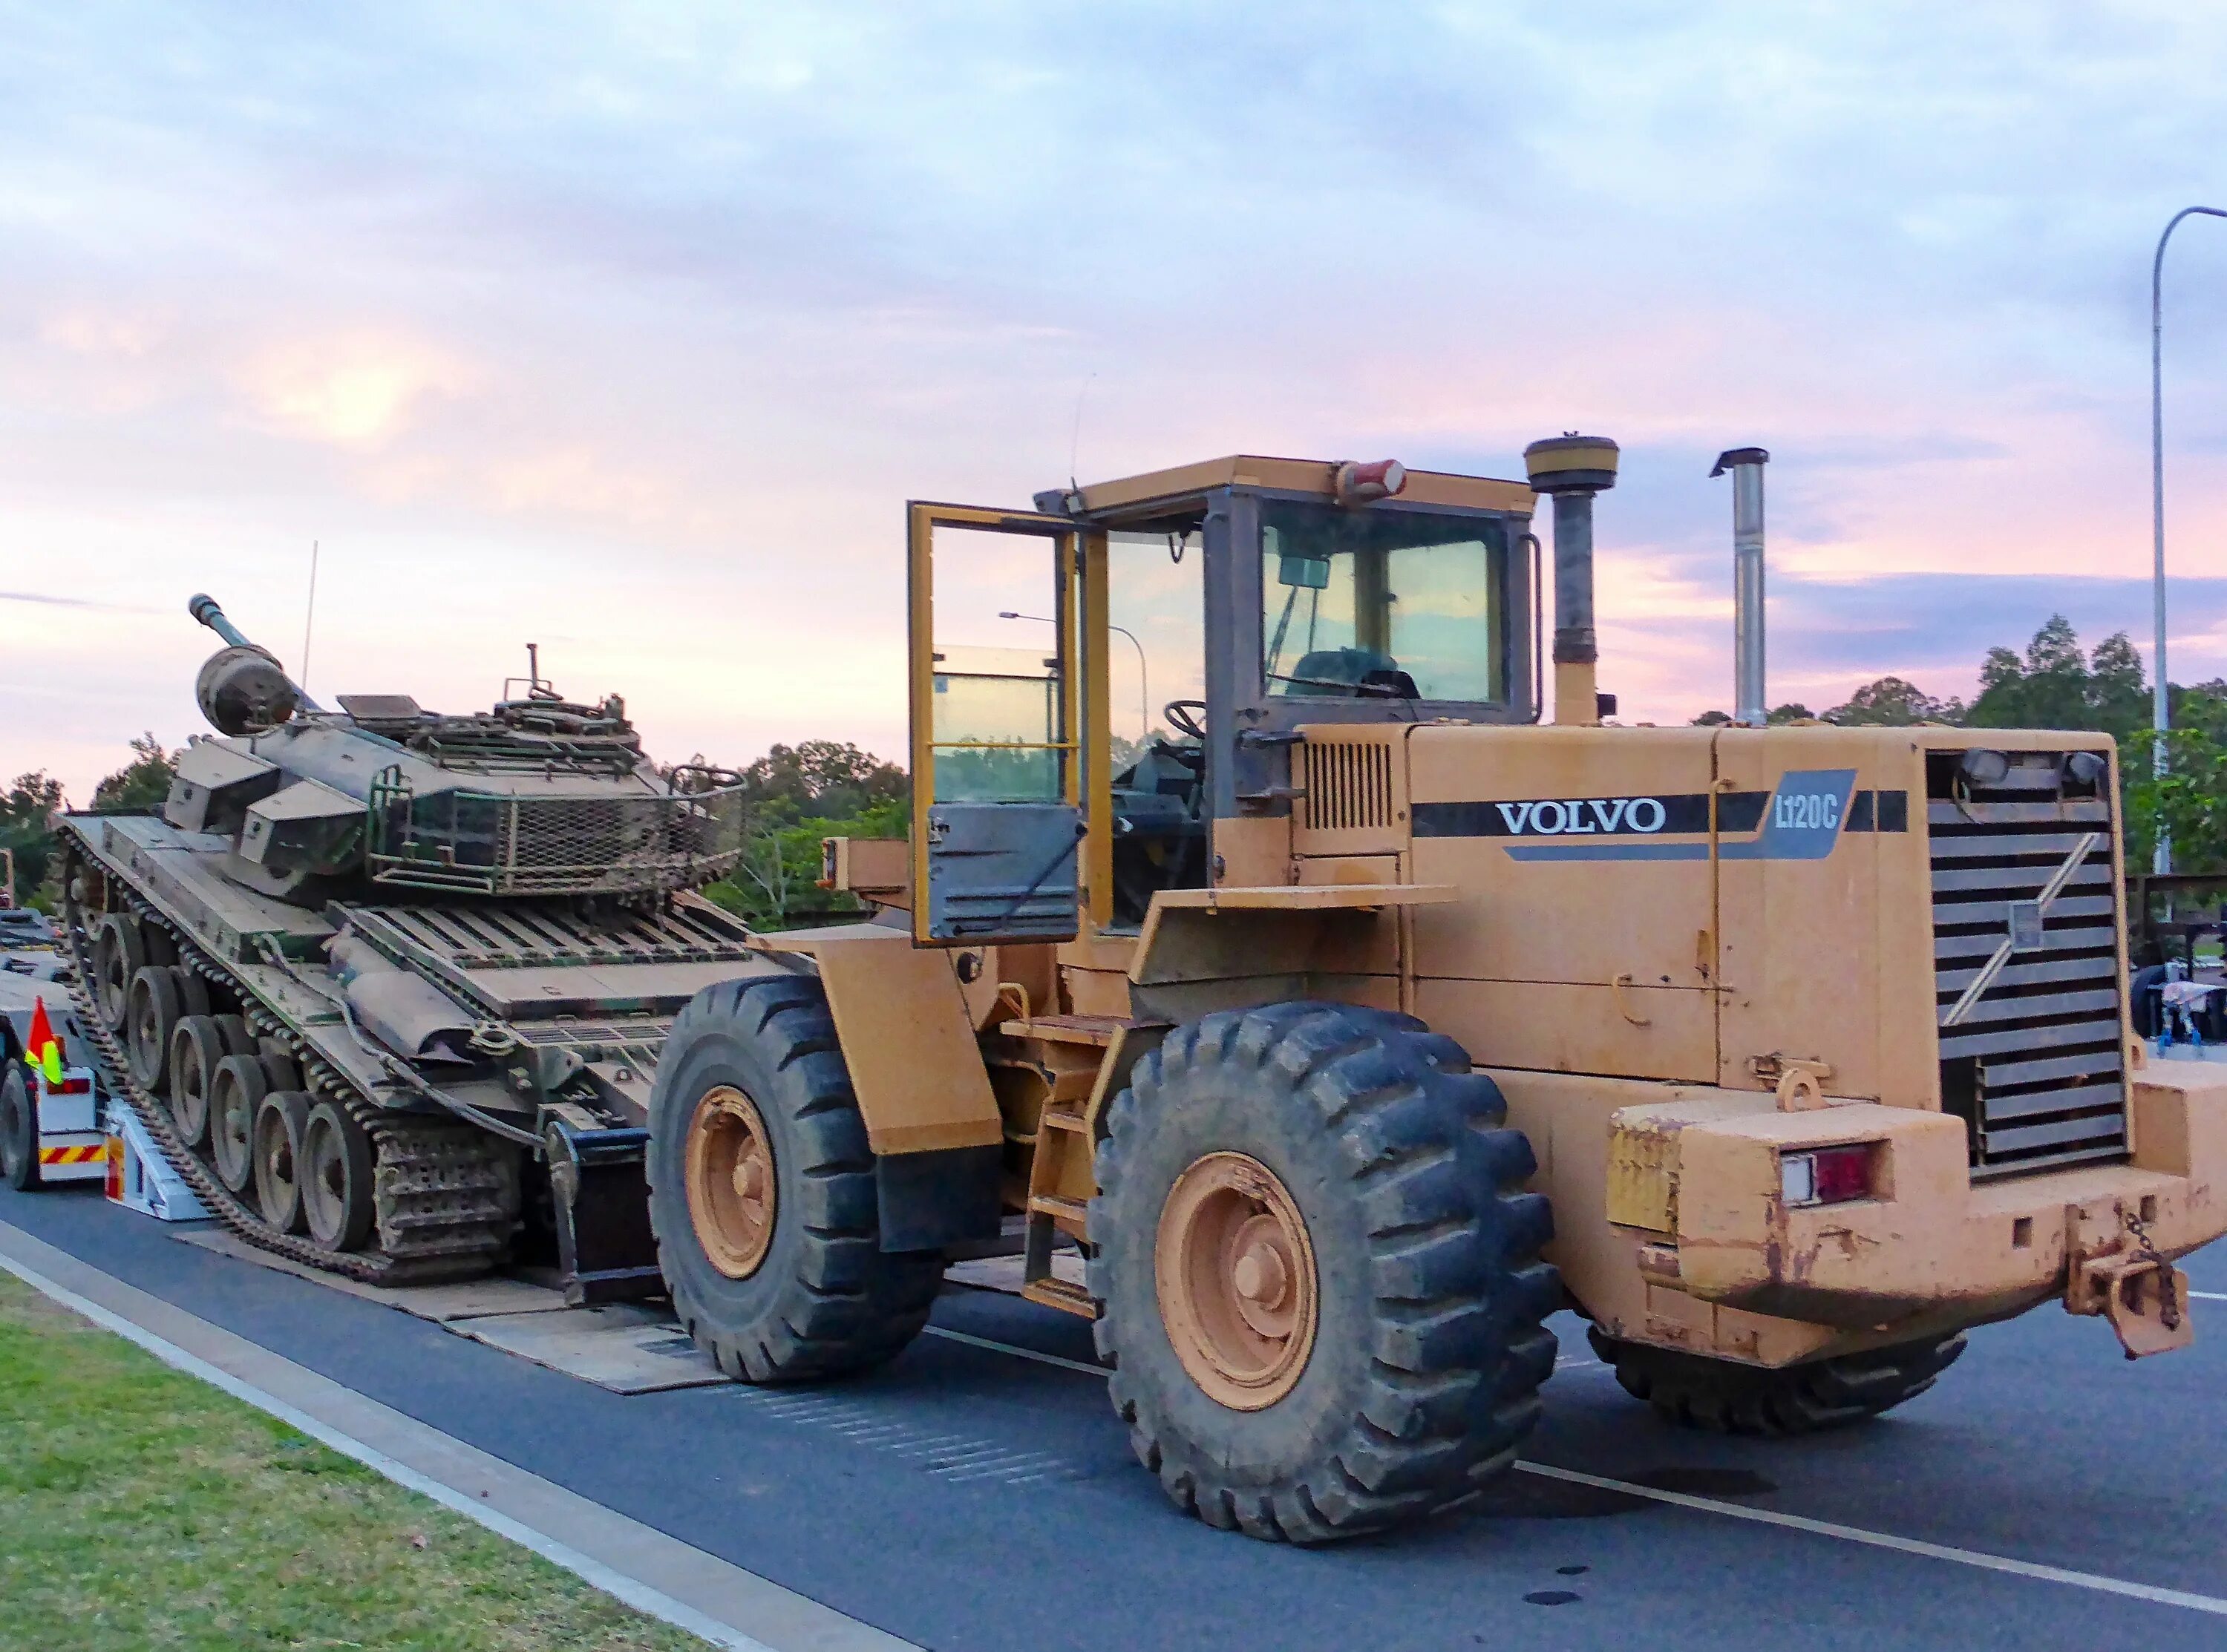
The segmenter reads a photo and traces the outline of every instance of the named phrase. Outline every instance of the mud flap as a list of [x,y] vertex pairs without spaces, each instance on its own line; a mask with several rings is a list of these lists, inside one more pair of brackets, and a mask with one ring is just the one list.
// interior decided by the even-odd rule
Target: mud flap
[[2115,1205],[2107,1216],[2101,1209],[2069,1208],[2067,1310],[2077,1315],[2101,1315],[2109,1320],[2129,1360],[2177,1350],[2192,1343],[2188,1278],[2154,1249],[2140,1217]]
[[649,1221],[643,1159],[649,1132],[638,1127],[582,1129],[559,1119],[552,1119],[546,1133],[563,1286],[568,1305],[589,1305],[663,1295],[665,1291]]

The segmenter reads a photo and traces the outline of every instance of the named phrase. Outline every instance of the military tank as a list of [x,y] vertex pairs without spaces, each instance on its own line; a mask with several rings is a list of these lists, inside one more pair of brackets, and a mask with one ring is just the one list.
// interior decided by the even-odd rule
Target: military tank
[[574,1302],[621,1299],[660,1289],[641,1172],[651,1073],[673,1017],[699,988],[740,973],[753,956],[744,926],[695,891],[733,869],[743,849],[743,794],[731,773],[650,762],[619,698],[574,704],[541,679],[536,656],[488,713],[438,715],[402,693],[341,695],[336,711],[319,706],[205,595],[188,611],[225,641],[198,673],[195,698],[216,733],[188,742],[161,813],[67,815],[64,937],[104,1075],[214,1213],[245,1240],[312,1266],[387,1285],[467,1277],[502,1263],[524,1236],[550,1251]]

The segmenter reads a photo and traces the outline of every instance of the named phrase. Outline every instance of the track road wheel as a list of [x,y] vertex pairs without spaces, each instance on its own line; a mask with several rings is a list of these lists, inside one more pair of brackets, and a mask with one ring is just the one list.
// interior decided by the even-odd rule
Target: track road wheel
[[1595,1327],[1588,1330],[1592,1346],[1628,1393],[1650,1404],[1663,1419],[1685,1426],[1729,1434],[1772,1436],[1804,1434],[1866,1420],[1922,1394],[1963,1353],[1967,1339],[1958,1333],[1770,1370],[1611,1338]]
[[187,1147],[199,1150],[207,1145],[210,1126],[210,1101],[215,1068],[227,1054],[222,1030],[214,1017],[187,1014],[177,1022],[169,1043],[169,1102],[174,1123]]
[[301,1179],[303,1139],[312,1099],[305,1092],[291,1091],[268,1094],[258,1106],[252,1133],[254,1183],[258,1207],[265,1221],[283,1233],[300,1234],[305,1228]]
[[209,1017],[214,1008],[207,980],[195,972],[180,963],[169,966],[175,979],[182,1015]]
[[339,1253],[360,1249],[369,1234],[376,1214],[373,1184],[373,1150],[363,1128],[338,1104],[329,1099],[318,1100],[309,1112],[303,1132],[299,1178],[305,1223],[312,1241],[322,1249]]
[[36,1190],[41,1185],[38,1135],[34,1102],[20,1062],[0,1050],[0,1062],[6,1062],[6,1070],[0,1074],[0,1171],[10,1186],[19,1191]]
[[94,936],[94,985],[97,1007],[102,1022],[113,1035],[124,1035],[128,1025],[129,990],[135,975],[148,961],[141,930],[136,919],[124,913],[107,913],[99,919]]
[[1505,1101],[1457,1043],[1408,1017],[1337,1004],[1299,1002],[1212,1015],[1172,1031],[1109,1106],[1088,1220],[1099,1353],[1116,1365],[1109,1388],[1138,1456],[1181,1509],[1259,1538],[1316,1543],[1394,1526],[1466,1501],[1509,1467],[1539,1414],[1538,1387],[1552,1371],[1556,1343],[1541,1322],[1560,1304],[1559,1277],[1538,1255],[1552,1232],[1547,1201],[1520,1189],[1536,1167],[1526,1139],[1503,1126]]
[[940,1253],[885,1253],[880,1249],[875,1164],[824,995],[815,980],[785,977],[727,982],[699,992],[676,1020],[658,1065],[646,1168],[660,1265],[680,1318],[731,1376],[756,1382],[794,1381],[857,1371],[890,1360],[919,1332],[941,1280]]
[[265,1077],[265,1088],[271,1091],[300,1089],[303,1088],[300,1066],[294,1057],[272,1041],[265,1041],[255,1055]]
[[142,1088],[156,1094],[167,1094],[169,1076],[169,1043],[183,1012],[175,977],[170,966],[144,966],[132,975],[128,996],[127,1057],[131,1076]]
[[233,1195],[246,1196],[254,1180],[253,1128],[258,1107],[271,1089],[262,1064],[254,1056],[236,1055],[220,1059],[212,1073],[208,1101],[209,1152],[219,1180]]
[[256,1039],[245,1017],[236,1014],[220,1014],[215,1017],[222,1038],[225,1056],[254,1055],[257,1050]]

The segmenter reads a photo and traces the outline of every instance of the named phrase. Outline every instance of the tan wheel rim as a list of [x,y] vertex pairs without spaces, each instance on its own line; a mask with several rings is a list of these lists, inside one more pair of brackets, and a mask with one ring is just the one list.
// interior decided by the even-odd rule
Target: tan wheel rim
[[719,1086],[699,1099],[688,1129],[685,1152],[686,1198],[693,1228],[706,1257],[718,1272],[730,1279],[749,1279],[763,1263],[773,1236],[777,1202],[775,1161],[769,1136],[754,1101],[733,1087]]
[[1155,1240],[1155,1278],[1162,1317],[1172,1347],[1191,1379],[1212,1399],[1235,1410],[1254,1411],[1271,1406],[1290,1393],[1305,1368],[1318,1323],[1318,1279],[1311,1240],[1296,1203],[1281,1181],[1260,1162],[1235,1152],[1215,1152],[1195,1161],[1177,1179],[1163,1207]]

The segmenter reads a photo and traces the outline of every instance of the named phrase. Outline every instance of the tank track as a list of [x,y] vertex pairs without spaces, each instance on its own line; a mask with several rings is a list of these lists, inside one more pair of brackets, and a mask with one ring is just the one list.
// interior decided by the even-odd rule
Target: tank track
[[[110,1093],[127,1100],[164,1156],[220,1221],[241,1239],[289,1260],[367,1283],[391,1285],[458,1279],[485,1273],[503,1258],[517,1221],[520,1202],[515,1148],[463,1122],[392,1113],[376,1103],[265,1009],[242,981],[202,951],[106,868],[97,868],[136,916],[169,935],[182,965],[235,997],[255,1036],[281,1045],[302,1073],[303,1088],[335,1100],[366,1132],[373,1147],[374,1249],[348,1253],[328,1252],[303,1237],[280,1232],[225,1186],[178,1137],[167,1102],[137,1086],[118,1041],[99,1016],[86,917],[73,893],[66,899],[63,928],[74,968],[67,986],[81,1024],[95,1046]],[[71,890],[81,855],[65,871],[65,890]]]

